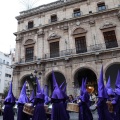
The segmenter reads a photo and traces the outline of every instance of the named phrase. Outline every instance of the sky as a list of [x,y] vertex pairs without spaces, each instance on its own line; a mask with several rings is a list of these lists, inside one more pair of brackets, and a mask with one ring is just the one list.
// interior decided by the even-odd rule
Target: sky
[[[20,3],[20,1],[28,1],[30,0],[3,0],[1,1],[0,12],[0,52],[6,53],[10,53],[10,50],[14,48],[15,48],[15,43],[16,45],[15,38],[16,38],[14,34],[12,33],[17,32],[17,20],[14,18],[19,15],[19,12],[25,10],[25,5]],[[40,5],[45,4],[56,1],[57,0],[38,0],[36,4],[35,3],[34,8],[36,5],[36,7]],[[35,1],[36,0],[32,0],[30,1]]]

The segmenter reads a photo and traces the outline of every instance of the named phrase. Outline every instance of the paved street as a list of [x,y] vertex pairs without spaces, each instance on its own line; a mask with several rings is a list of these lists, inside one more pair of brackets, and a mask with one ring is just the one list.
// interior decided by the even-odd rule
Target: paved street
[[[70,117],[71,119],[69,120],[78,120],[78,114],[76,113],[70,113]],[[98,120],[97,117],[97,112],[96,110],[93,114],[94,120]],[[3,116],[0,116],[0,120],[3,120]],[[18,120],[17,119],[16,115],[14,120]]]

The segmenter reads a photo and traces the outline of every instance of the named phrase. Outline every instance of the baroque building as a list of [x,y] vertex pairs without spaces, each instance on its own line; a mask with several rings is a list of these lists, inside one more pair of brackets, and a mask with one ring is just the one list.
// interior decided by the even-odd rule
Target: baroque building
[[16,17],[18,24],[17,32],[13,33],[16,35],[16,48],[15,63],[13,66],[14,70],[13,75],[14,75],[13,80],[14,84],[13,87],[15,96],[18,96],[21,88],[25,80],[27,80],[31,87],[33,82],[29,75],[36,70],[43,73],[40,80],[41,85],[48,85],[50,93],[52,90],[52,70],[54,70],[57,81],[59,85],[65,80],[67,84],[67,94],[72,94],[77,95],[81,84],[82,78],[87,78],[87,84],[88,88],[93,87],[97,91],[97,80],[98,80],[101,67],[103,64],[104,73],[104,77],[105,83],[110,75],[111,79],[112,87],[114,87],[114,85],[118,70],[120,69],[120,1],[118,0],[60,0],[58,1],[47,4],[25,11],[20,12],[20,15]]

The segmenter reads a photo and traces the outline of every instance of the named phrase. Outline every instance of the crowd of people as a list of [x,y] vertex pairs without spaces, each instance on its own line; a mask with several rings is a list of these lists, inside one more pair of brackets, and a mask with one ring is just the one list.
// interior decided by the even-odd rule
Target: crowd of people
[[[17,101],[18,108],[17,119],[18,120],[30,120],[30,118],[33,120],[70,120],[69,112],[71,112],[67,110],[67,105],[68,103],[72,103],[76,104],[79,108],[79,114],[78,119],[81,120],[93,120],[93,116],[91,111],[97,109],[98,115],[98,120],[120,120],[120,74],[119,70],[118,72],[115,85],[115,90],[112,89],[110,83],[110,76],[106,85],[107,86],[104,85],[103,74],[103,66],[102,66],[99,79],[98,82],[98,95],[93,94],[89,94],[86,88],[86,84],[87,80],[83,78],[81,87],[80,91],[80,95],[75,98],[71,95],[67,96],[66,91],[66,83],[62,83],[59,87],[58,85],[55,78],[54,71],[52,71],[53,89],[54,89],[52,94],[49,98],[48,93],[48,88],[41,88],[40,83],[39,85],[38,79],[36,79],[37,85],[36,95],[33,91],[29,100],[26,94],[26,81],[23,86],[19,97]],[[16,99],[13,94],[12,91],[12,82],[11,82],[8,94],[4,101],[4,105],[5,105],[4,111],[3,120],[14,120],[13,106],[15,105]],[[24,107],[26,103],[31,103],[31,106],[34,108],[33,115],[27,114],[24,111]],[[48,105],[48,109],[45,109],[45,104]],[[92,108],[93,106],[94,104],[94,108]]]

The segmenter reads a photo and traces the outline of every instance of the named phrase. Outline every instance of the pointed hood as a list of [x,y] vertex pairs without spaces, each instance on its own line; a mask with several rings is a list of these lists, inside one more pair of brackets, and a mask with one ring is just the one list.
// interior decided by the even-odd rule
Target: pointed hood
[[82,83],[80,91],[81,95],[82,96],[84,92],[84,78],[82,78]]
[[120,95],[120,71],[118,69],[118,72],[115,85],[115,93],[118,95]]
[[66,90],[67,84],[63,87],[62,91],[64,96],[64,99],[68,99],[69,98],[66,93]]
[[53,85],[53,90],[55,87],[59,87],[58,86],[55,76],[53,69],[52,71],[52,75]]
[[107,94],[110,95],[114,95],[113,89],[111,87],[111,83],[110,76],[109,76],[106,86]]
[[65,80],[60,86],[59,88],[62,89],[65,83]]
[[103,66],[102,66],[99,79],[98,82],[98,97],[104,98],[108,98],[107,92],[105,86],[104,86],[103,73]]
[[53,90],[52,97],[50,98],[55,99],[64,99],[64,96],[62,91],[59,87],[55,87],[54,92]]
[[32,102],[33,104],[35,96],[34,91],[35,90],[33,90],[30,97],[30,102]]
[[120,72],[119,70],[117,76],[116,80],[115,87],[120,89]]
[[106,89],[110,89],[111,88],[111,84],[110,75],[109,77],[106,85]]
[[23,86],[19,97],[17,103],[19,103],[24,104],[29,102],[28,98],[26,94],[26,81]]
[[45,104],[49,102],[48,90],[48,86],[46,84],[44,93],[45,95]]
[[16,100],[13,94],[12,89],[12,81],[11,81],[9,89],[8,94],[4,101],[4,102],[15,103],[15,99]]

